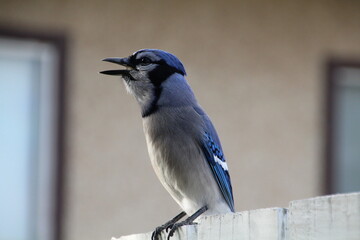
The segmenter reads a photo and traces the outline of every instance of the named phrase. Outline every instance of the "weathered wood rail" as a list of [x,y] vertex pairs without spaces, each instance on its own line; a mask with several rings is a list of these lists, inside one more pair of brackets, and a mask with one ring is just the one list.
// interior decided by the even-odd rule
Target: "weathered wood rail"
[[[309,199],[292,201],[288,208],[273,208],[261,209],[239,212],[231,214],[208,216],[202,217],[198,225],[184,226],[176,232],[172,240],[233,240],[237,239],[256,240],[264,239],[273,240],[301,240],[305,239],[318,240],[360,240],[360,193],[355,193],[324,196]],[[119,239],[114,238],[111,240],[150,240],[151,233],[145,233],[120,237]],[[166,234],[162,234],[162,240],[166,240]]]

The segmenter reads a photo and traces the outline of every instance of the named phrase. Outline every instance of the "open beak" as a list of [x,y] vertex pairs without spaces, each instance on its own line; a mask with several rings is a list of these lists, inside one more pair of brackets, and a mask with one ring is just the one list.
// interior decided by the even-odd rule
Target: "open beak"
[[122,76],[129,75],[129,71],[135,68],[130,64],[129,59],[130,58],[117,58],[113,57],[115,58],[106,58],[101,61],[104,61],[109,62],[121,65],[126,67],[126,69],[112,70],[107,70],[99,72],[102,74],[111,75],[120,75]]

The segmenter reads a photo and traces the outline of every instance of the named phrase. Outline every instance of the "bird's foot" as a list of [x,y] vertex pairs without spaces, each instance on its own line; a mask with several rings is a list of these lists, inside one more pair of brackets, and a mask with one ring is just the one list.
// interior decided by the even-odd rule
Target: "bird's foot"
[[193,225],[198,223],[191,222],[187,222],[186,220],[178,223],[173,224],[167,237],[167,240],[171,240],[170,239],[174,234],[177,229],[183,226],[188,225]]
[[160,239],[158,238],[161,234],[161,233],[164,229],[166,232],[166,233],[170,230],[168,229],[172,229],[172,227],[173,227],[175,223],[167,223],[158,227],[156,227],[156,228],[153,232],[151,238],[151,240],[156,240]]
[[183,221],[178,223],[174,223],[167,237],[167,240],[171,240],[170,239],[174,234],[177,229],[183,226],[188,225],[192,225],[197,223],[194,223],[194,220],[208,209],[207,206],[205,206],[199,209],[199,210],[189,217]]
[[158,240],[158,236],[160,236],[162,231],[167,228],[166,226],[162,225],[163,226],[156,227],[156,228],[152,233],[151,240]]
[[172,219],[164,224],[156,228],[153,232],[151,238],[151,240],[158,240],[158,238],[161,234],[161,233],[164,229],[167,233],[169,230],[170,229],[172,229],[175,223],[180,220],[180,219],[186,215],[186,213],[184,212],[182,212],[176,216]]

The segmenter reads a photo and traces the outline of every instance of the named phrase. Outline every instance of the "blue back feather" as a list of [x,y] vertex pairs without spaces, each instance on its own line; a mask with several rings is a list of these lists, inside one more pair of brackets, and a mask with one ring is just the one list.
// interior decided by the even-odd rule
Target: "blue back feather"
[[193,109],[203,116],[203,120],[204,120],[206,129],[204,133],[203,138],[201,145],[203,152],[216,180],[223,196],[228,205],[232,212],[235,212],[234,205],[233,195],[231,183],[230,176],[227,170],[223,168],[220,164],[215,161],[215,156],[221,161],[225,163],[225,159],[218,136],[215,129],[207,115],[199,108],[197,107]]

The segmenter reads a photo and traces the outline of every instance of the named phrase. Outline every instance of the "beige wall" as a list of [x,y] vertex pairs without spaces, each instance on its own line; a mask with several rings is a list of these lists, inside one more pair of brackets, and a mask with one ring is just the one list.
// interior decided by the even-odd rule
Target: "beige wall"
[[230,169],[233,185],[237,210],[287,205],[290,200],[310,197],[321,194],[324,166],[322,162],[324,106],[324,64],[330,56],[355,58],[360,59],[360,1],[278,1],[247,0],[243,1],[122,1],[118,0],[66,1],[54,0],[16,1],[0,1],[0,24],[9,27],[47,32],[65,32],[68,37],[68,101],[67,149],[68,153],[65,231],[65,240],[102,239],[137,232],[149,231],[178,212],[179,208],[159,183],[152,170],[148,159],[139,111],[134,99],[126,93],[123,85],[119,79],[98,75],[98,71],[114,67],[100,61],[103,57],[116,56],[125,56],[141,48],[159,48],[172,52],[182,60],[188,72],[188,79],[202,105],[211,117],[220,135]]

